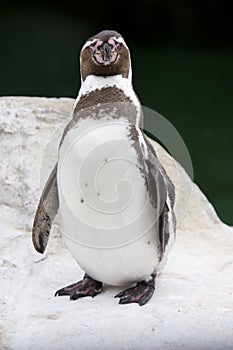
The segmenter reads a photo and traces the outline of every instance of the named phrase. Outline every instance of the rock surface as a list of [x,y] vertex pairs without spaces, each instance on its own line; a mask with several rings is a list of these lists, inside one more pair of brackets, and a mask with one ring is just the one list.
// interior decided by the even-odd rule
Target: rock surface
[[77,265],[64,245],[56,226],[53,230],[46,254],[42,256],[34,251],[31,241],[31,226],[43,184],[56,158],[58,142],[64,127],[71,117],[73,99],[65,98],[3,97],[0,100],[0,133],[1,137],[0,190],[0,211],[1,215],[0,256],[1,289],[0,298],[0,349],[26,349],[39,350],[44,348],[51,349],[96,349],[133,349],[137,348],[144,349],[233,349],[233,229],[221,222],[212,206],[196,184],[192,182],[182,167],[156,143],[152,141],[159,157],[176,186],[177,199],[176,210],[178,221],[177,239],[166,266],[158,279],[156,292],[149,304],[141,308],[137,305],[120,306],[113,297],[120,289],[107,286],[104,293],[93,299],[87,299],[71,302],[66,298],[54,298],[53,294],[58,288],[80,279],[83,273]]

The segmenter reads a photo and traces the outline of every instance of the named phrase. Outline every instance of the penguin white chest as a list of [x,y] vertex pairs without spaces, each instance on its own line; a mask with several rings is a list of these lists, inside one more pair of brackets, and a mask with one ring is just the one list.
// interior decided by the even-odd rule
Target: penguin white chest
[[58,185],[62,234],[68,247],[82,269],[93,278],[112,285],[118,285],[143,279],[150,275],[159,263],[159,252],[157,247],[155,230],[156,218],[155,209],[151,206],[143,172],[139,161],[134,142],[130,138],[130,125],[124,122],[94,122],[87,119],[79,122],[78,127],[70,130],[64,139],[60,149],[58,167]]

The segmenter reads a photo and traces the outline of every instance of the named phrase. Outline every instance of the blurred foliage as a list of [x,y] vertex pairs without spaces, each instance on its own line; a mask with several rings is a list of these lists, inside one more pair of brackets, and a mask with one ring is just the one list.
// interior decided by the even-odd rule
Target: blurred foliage
[[11,1],[0,5],[0,38],[1,46],[0,65],[1,69],[0,88],[0,95],[57,96],[66,96],[75,97],[80,86],[79,67],[79,50],[89,36],[103,29],[115,29],[122,33],[131,49],[134,73],[134,86],[143,104],[156,110],[170,120],[182,136],[190,152],[193,163],[195,180],[213,204],[221,218],[229,224],[233,224],[233,218],[231,206],[233,195],[232,163],[233,139],[233,104],[232,100],[233,84],[233,35],[232,16],[233,2],[225,0],[188,0],[144,0],[143,2],[127,1],[121,4],[110,0],[106,3],[93,1],[83,2],[74,6],[70,2],[60,3],[35,2],[31,3]]

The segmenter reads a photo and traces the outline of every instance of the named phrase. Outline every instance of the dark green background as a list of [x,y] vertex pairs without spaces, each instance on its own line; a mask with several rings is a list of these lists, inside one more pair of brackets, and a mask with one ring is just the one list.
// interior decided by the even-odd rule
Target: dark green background
[[103,29],[114,29],[122,33],[131,50],[133,65],[135,89],[144,105],[157,111],[167,118],[180,133],[190,152],[194,169],[194,179],[213,204],[221,219],[229,224],[233,224],[232,206],[233,192],[233,163],[232,159],[233,145],[233,8],[232,1],[207,0],[199,1],[145,0],[139,4],[134,1],[115,2],[110,1],[104,2],[71,3],[68,1],[64,4],[40,2],[29,3],[23,2],[12,2],[0,5],[0,65],[1,69],[0,82],[0,95],[55,96],[64,96],[75,97],[80,86],[79,67],[79,50],[89,36]]

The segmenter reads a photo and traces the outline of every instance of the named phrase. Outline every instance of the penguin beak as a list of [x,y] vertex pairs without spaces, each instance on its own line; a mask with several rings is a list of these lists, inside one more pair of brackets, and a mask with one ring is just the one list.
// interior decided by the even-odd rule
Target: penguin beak
[[108,63],[107,62],[111,63],[112,57],[112,50],[113,46],[106,42],[104,42],[103,45],[102,44],[99,48],[99,52],[100,51],[103,62],[104,62]]
[[109,65],[115,62],[118,56],[118,46],[116,45],[115,44],[113,40],[109,39],[109,40],[104,42],[99,40],[95,45],[90,47],[92,52],[93,56],[94,59],[97,64],[105,65]]

